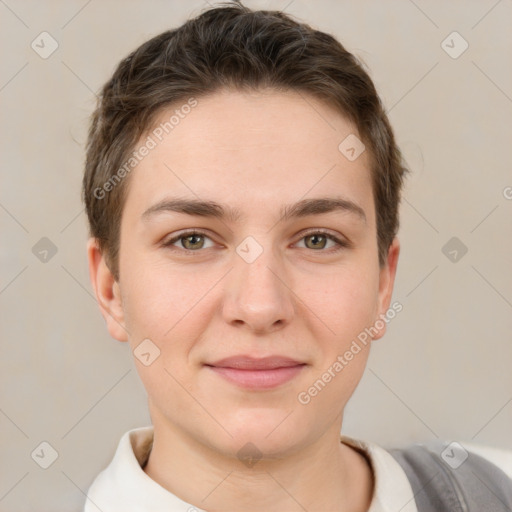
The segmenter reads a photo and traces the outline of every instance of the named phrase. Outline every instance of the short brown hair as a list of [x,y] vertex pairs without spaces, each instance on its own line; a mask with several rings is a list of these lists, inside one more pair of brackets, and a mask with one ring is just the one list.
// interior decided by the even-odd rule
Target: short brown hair
[[156,117],[164,108],[181,101],[206,95],[222,88],[251,89],[273,88],[282,91],[290,90],[307,93],[327,103],[354,123],[365,146],[369,149],[377,227],[380,266],[386,262],[388,249],[399,228],[398,214],[402,183],[406,170],[385,111],[372,81],[358,60],[332,36],[297,21],[280,11],[252,10],[238,3],[213,7],[174,30],[167,31],[147,41],[120,62],[112,77],[103,87],[93,114],[86,150],[86,160],[82,191],[90,228],[90,235],[96,238],[115,279],[119,279],[118,259],[121,217],[128,179],[120,171],[143,134],[147,133]]

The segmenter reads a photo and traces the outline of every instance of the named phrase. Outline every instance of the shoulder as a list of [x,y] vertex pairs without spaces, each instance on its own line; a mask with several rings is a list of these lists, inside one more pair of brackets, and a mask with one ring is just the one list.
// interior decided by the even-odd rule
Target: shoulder
[[468,453],[476,454],[482,457],[498,467],[512,480],[512,450],[486,446],[481,444],[461,442],[461,444]]
[[481,506],[480,510],[490,510],[490,505],[495,506],[492,510],[508,510],[512,505],[512,479],[510,475],[512,460],[512,452],[508,450],[492,449],[469,443],[438,441],[411,445],[405,448],[388,450],[402,467],[408,477],[416,497],[420,511],[424,507],[434,507],[433,510],[467,510],[472,510],[471,506]]

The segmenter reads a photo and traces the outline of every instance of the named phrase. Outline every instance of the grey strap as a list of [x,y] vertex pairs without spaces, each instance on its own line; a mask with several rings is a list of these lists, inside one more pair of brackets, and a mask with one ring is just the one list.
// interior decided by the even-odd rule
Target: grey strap
[[[424,445],[415,444],[403,449],[394,449],[389,451],[405,471],[411,485],[419,512],[512,512],[512,481],[500,468],[478,455],[468,452],[467,457],[460,465],[451,462],[449,458],[450,454],[448,444],[437,441]],[[444,460],[441,455],[444,451]]]

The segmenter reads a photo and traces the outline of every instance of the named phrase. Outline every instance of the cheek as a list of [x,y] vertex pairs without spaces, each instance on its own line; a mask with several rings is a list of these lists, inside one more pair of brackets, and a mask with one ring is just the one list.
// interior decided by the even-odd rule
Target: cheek
[[352,266],[330,274],[315,277],[315,285],[310,284],[297,294],[303,299],[304,303],[318,318],[318,324],[323,328],[324,336],[317,336],[319,340],[326,339],[331,352],[335,350],[340,350],[363,330],[374,322],[378,303],[378,271],[368,270],[372,267],[361,265],[361,269]]
[[[138,374],[152,400],[164,409],[174,400],[174,407],[182,406],[182,391],[178,382],[189,382],[188,354],[206,328],[205,321],[206,315],[201,314],[205,305],[199,300],[211,286],[205,278],[189,277],[155,268],[150,265],[137,264],[134,258],[130,274],[128,265],[126,275],[131,277],[124,282],[124,306],[126,326],[130,334],[129,340]],[[149,352],[151,360],[148,365],[137,355]]]
[[[134,252],[122,261],[122,274],[125,278],[122,283],[123,303],[126,324],[133,348],[145,338],[150,338],[161,347],[180,337],[180,351],[187,350],[187,341],[197,339],[207,328],[211,315],[212,300],[220,305],[222,301],[220,280],[225,273],[223,269],[202,271],[183,268],[163,268],[161,261],[144,260],[144,255]],[[361,264],[329,269],[314,273],[303,269],[294,275],[290,275],[291,286],[287,296],[283,295],[282,299],[294,302],[297,318],[292,318],[292,323],[300,322],[314,333],[318,343],[322,345],[322,340],[335,350],[339,350],[362,330],[374,321],[377,309],[378,287],[378,269],[373,269],[371,262],[358,262]]]
[[[316,346],[316,361],[310,377],[301,388],[297,398],[299,405],[311,413],[310,418],[317,418],[321,415],[325,416],[325,421],[330,421],[340,414],[357,386],[364,372],[369,354],[371,338],[364,330],[373,324],[377,310],[378,286],[378,273],[370,271],[359,271],[351,266],[350,271],[334,273],[328,278],[317,279],[318,286],[309,286],[301,291],[309,299],[304,303],[319,317],[308,327],[312,330]],[[315,427],[315,420],[311,419],[311,428]],[[308,315],[313,319],[315,315]]]
[[[215,283],[219,277],[211,273],[185,272],[170,268],[163,268],[159,263],[138,261],[135,257],[125,267],[127,279],[123,282],[124,306],[126,327],[130,333],[130,340],[133,349],[142,339],[149,338],[163,351],[177,339],[180,340],[179,351],[172,356],[179,358],[180,354],[188,351],[188,340],[192,343],[205,328],[207,317],[203,312],[209,300],[202,300]],[[176,352],[175,346],[172,352]]]

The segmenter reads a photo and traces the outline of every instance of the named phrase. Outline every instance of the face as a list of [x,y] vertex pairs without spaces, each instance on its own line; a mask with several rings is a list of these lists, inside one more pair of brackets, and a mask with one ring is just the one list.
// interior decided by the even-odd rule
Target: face
[[[199,104],[132,170],[121,222],[119,282],[114,282],[104,262],[90,241],[91,273],[112,337],[128,342],[137,355],[135,363],[148,394],[150,410],[155,429],[170,429],[220,453],[233,455],[249,441],[267,456],[282,456],[315,442],[328,432],[339,434],[343,410],[363,373],[371,343],[354,345],[354,340],[388,310],[399,249],[397,239],[391,246],[386,266],[379,268],[375,211],[367,151],[351,162],[337,147],[348,135],[358,135],[355,127],[332,108],[306,95],[266,91],[248,93],[223,91],[197,100]],[[162,112],[161,121],[169,120],[176,107]],[[385,326],[373,338],[382,336]]]

